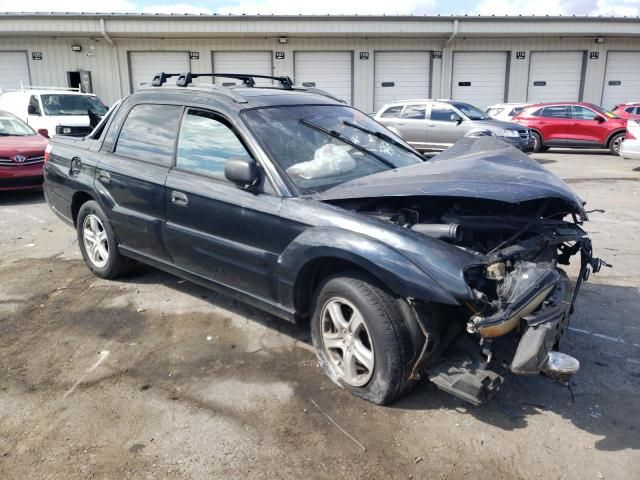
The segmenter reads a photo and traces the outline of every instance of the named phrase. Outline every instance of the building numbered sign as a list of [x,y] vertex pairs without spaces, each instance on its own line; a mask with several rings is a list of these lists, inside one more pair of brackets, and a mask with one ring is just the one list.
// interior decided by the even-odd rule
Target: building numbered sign
[[32,53],[32,59],[35,60],[41,60],[43,59],[43,55],[42,52],[39,52],[35,51],[33,52]]

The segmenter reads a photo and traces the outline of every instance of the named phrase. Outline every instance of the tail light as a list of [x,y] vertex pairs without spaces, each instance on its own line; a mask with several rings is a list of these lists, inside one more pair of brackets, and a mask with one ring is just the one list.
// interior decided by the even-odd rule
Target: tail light
[[48,143],[45,149],[44,156],[44,161],[45,163],[48,162],[51,150],[52,150],[52,147],[50,143]]

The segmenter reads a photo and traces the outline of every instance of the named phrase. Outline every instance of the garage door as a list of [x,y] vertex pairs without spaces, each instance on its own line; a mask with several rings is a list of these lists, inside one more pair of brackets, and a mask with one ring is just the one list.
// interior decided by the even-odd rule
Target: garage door
[[527,101],[533,103],[563,101],[578,101],[580,97],[582,71],[584,52],[580,51],[571,52],[531,52],[528,91]]
[[[185,51],[183,52],[129,52],[131,86],[132,90],[136,89],[143,83],[150,83],[157,72],[178,73],[190,71],[190,64],[189,53]],[[175,82],[175,79],[169,79],[168,82]]]
[[452,90],[452,99],[469,103],[484,110],[488,106],[505,101],[507,62],[507,52],[454,52],[453,59]]
[[605,79],[602,102],[603,108],[611,108],[618,104],[623,103],[640,101],[640,52],[609,52],[607,56]]
[[[238,51],[236,52],[213,52],[212,63],[213,61],[213,71],[221,73],[237,73],[263,75],[273,75],[271,57],[271,51]],[[233,84],[242,83],[239,81],[235,82],[231,79],[216,78],[216,83],[221,84]],[[272,85],[271,80],[257,79],[256,85]]]
[[325,90],[335,96],[351,104],[352,98],[352,52],[319,52],[294,52],[294,73],[296,85],[315,87]]
[[0,52],[0,89],[19,89],[23,85],[31,85],[26,51],[25,52]]
[[430,98],[430,52],[396,51],[386,51],[384,52],[375,52],[374,58],[375,68],[374,111],[378,110],[386,103],[398,100],[420,98]]

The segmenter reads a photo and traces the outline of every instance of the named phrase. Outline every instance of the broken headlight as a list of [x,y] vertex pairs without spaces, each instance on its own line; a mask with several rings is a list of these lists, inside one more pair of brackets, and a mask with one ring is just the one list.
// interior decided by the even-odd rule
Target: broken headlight
[[555,268],[547,264],[537,264],[529,262],[518,262],[497,284],[496,288],[497,300],[493,303],[497,307],[492,314],[486,316],[479,314],[472,317],[467,327],[468,331],[472,333],[478,333],[483,337],[494,337],[501,336],[515,329],[522,318],[534,312],[547,297],[561,277]]

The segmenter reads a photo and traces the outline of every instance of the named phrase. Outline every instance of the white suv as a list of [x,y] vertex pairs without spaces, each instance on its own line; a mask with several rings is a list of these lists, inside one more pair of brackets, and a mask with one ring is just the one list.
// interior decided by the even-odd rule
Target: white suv
[[27,123],[36,130],[46,129],[49,136],[61,135],[82,137],[89,134],[99,119],[106,113],[107,109],[97,96],[76,91],[61,89],[25,89],[18,91],[9,91],[0,95],[0,110],[5,110],[15,115]]

